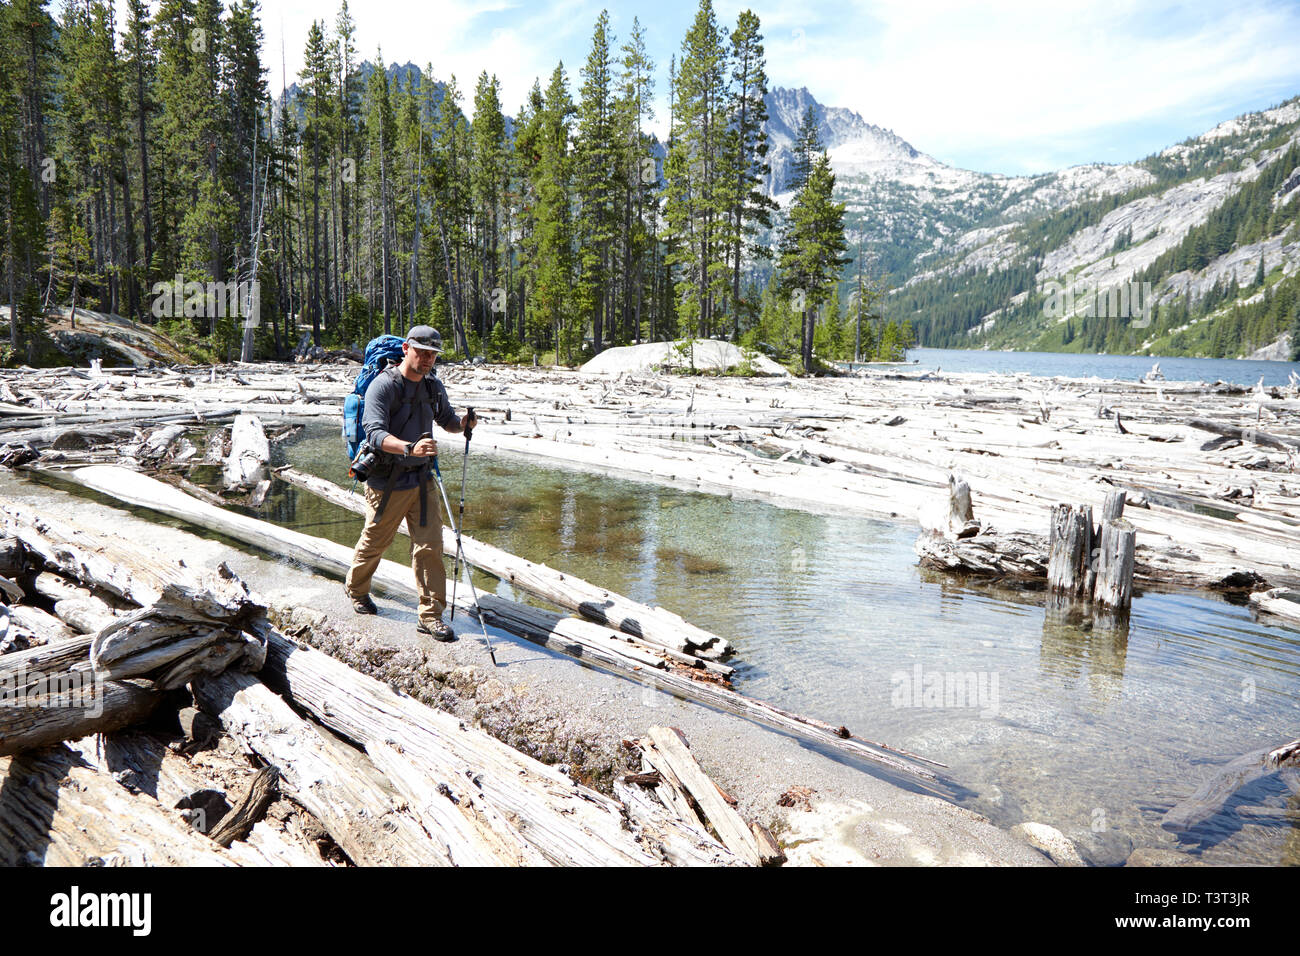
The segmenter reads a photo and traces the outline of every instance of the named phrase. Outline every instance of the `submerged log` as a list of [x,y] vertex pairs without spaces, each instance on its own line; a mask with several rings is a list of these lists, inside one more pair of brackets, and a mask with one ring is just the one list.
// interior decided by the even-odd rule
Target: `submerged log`
[[1295,755],[1300,752],[1300,741],[1295,741],[1280,748],[1268,747],[1247,753],[1231,761],[1216,772],[1190,796],[1177,804],[1165,814],[1161,824],[1165,829],[1177,832],[1187,831],[1221,812],[1228,801],[1236,792],[1264,776],[1277,772],[1280,766],[1295,759]]

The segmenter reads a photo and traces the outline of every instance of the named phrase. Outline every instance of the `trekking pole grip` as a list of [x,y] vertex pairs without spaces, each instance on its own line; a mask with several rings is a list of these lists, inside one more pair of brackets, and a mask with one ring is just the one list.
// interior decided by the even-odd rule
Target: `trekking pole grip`
[[463,429],[467,444],[471,437],[472,429],[474,427],[468,424],[469,419],[474,416],[474,411],[472,407],[467,407],[465,419],[465,425]]

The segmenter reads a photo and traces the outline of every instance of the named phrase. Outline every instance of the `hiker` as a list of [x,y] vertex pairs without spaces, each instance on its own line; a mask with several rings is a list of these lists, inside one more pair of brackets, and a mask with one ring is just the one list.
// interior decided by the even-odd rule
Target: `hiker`
[[455,414],[443,385],[432,373],[442,346],[440,334],[428,325],[413,326],[402,344],[402,362],[377,375],[366,389],[362,424],[369,447],[379,453],[366,482],[366,521],[344,585],[356,614],[374,614],[378,611],[369,594],[371,580],[381,558],[395,536],[402,519],[406,518],[411,544],[411,558],[419,595],[417,631],[443,641],[456,640],[453,630],[441,617],[446,607],[445,569],[442,557],[442,519],[437,494],[429,495],[430,475],[437,446],[431,435],[433,422],[449,433],[462,433],[465,427],[473,428],[477,419],[470,409],[463,420]]

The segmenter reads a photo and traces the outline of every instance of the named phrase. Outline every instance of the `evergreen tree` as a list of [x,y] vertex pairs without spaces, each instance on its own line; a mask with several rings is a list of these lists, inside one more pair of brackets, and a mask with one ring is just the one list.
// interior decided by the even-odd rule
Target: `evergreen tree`
[[618,229],[619,211],[618,197],[620,186],[619,145],[616,134],[610,33],[608,12],[603,9],[595,24],[591,49],[581,72],[583,79],[577,113],[577,128],[573,161],[578,208],[577,231],[582,238],[578,300],[583,315],[591,316],[593,351],[599,353],[604,347],[608,321],[611,317],[613,265],[612,252]]
[[739,340],[742,307],[740,282],[742,259],[746,252],[759,259],[771,256],[765,245],[747,241],[761,228],[771,229],[771,213],[777,206],[766,194],[765,185],[771,169],[767,162],[766,111],[767,80],[765,58],[759,19],[751,10],[740,13],[736,29],[731,34],[732,91],[729,111],[732,118],[728,158],[730,168],[727,180],[732,189],[729,196],[729,226],[728,239],[732,269],[731,299],[734,337]]
[[[385,334],[392,334],[395,274],[391,254],[392,206],[391,184],[395,143],[395,120],[391,104],[387,73],[380,55],[377,68],[369,76],[366,100],[366,127],[368,135],[366,174],[369,190],[367,198],[373,224],[369,230],[370,258],[374,262],[374,245],[379,245],[380,264],[381,302]],[[373,226],[377,222],[380,236],[375,241]],[[374,286],[371,282],[372,310]]]
[[728,138],[726,33],[718,27],[710,0],[703,0],[682,46],[682,59],[676,76],[672,152],[666,171],[666,189],[670,195],[665,210],[677,246],[672,261],[684,267],[677,281],[678,317],[691,336],[712,334],[716,313],[731,284],[727,260],[727,200],[732,181],[725,162],[725,146]]
[[809,177],[818,156],[822,153],[824,148],[820,138],[819,125],[813,106],[809,105],[803,114],[793,147],[794,161],[785,189],[796,191],[802,189]]
[[833,284],[848,259],[843,256],[846,246],[843,221],[845,204],[834,202],[833,195],[835,178],[827,155],[824,151],[813,165],[806,182],[795,198],[789,212],[787,227],[781,241],[779,264],[783,292],[791,296],[797,310],[802,312],[803,324],[801,358],[805,373],[813,371],[813,324],[818,306],[833,294]]
[[481,339],[486,337],[495,318],[493,311],[499,299],[499,284],[502,192],[507,174],[505,120],[501,110],[498,80],[484,71],[479,78],[474,97],[474,115],[471,127],[473,139],[473,161],[471,179],[475,209],[476,257],[476,326]]

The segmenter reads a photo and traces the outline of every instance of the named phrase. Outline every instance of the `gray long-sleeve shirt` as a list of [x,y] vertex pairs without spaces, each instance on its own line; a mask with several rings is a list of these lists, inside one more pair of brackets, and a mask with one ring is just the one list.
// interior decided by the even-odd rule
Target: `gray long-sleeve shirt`
[[[457,425],[459,421],[452,407],[443,383],[431,374],[422,382],[410,382],[394,367],[376,376],[366,390],[362,427],[372,448],[380,449],[384,438],[391,434],[406,444],[432,432],[433,422],[444,428]],[[382,454],[395,461],[399,469],[412,468],[399,474],[393,489],[411,488],[419,484],[420,465],[429,465],[431,459]],[[387,486],[389,472],[384,469],[380,475],[372,474],[367,481],[368,486],[381,490]],[[427,407],[419,400],[426,395],[429,401]]]

